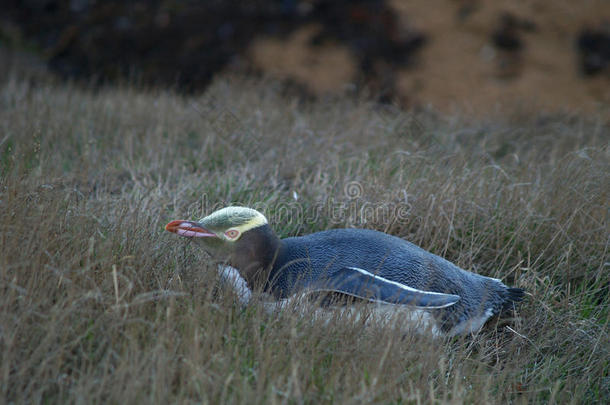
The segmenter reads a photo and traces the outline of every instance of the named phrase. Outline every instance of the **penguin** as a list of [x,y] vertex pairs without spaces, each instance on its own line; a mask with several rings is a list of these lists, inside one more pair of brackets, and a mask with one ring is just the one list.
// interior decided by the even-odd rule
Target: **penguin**
[[250,299],[252,290],[261,289],[279,301],[306,294],[337,294],[356,300],[423,311],[431,315],[436,330],[450,336],[477,332],[492,316],[508,314],[524,296],[524,289],[509,288],[499,280],[470,272],[401,238],[377,231],[365,229],[333,229],[302,236],[279,239],[262,213],[248,207],[230,206],[216,211],[198,221],[174,220],[165,225],[166,230],[196,242],[213,257],[224,263],[219,267],[222,276],[237,287],[239,298],[245,303]]

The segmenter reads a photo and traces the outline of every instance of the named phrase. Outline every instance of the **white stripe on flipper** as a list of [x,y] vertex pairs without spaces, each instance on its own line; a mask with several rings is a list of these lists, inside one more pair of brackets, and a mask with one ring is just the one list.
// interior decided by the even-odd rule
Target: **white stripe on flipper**
[[[441,309],[455,304],[458,301],[438,306],[432,306],[428,305],[424,306],[420,306],[413,304],[406,304],[398,303],[398,304],[372,298],[343,290],[330,288],[315,288],[317,289],[306,290],[303,294],[320,293],[318,292],[339,293],[344,294],[360,299],[364,300],[368,302],[377,304],[390,306],[399,307],[405,306],[413,309],[428,310]],[[426,294],[429,292],[421,291],[422,293]]]
[[[388,283],[406,291],[413,293],[428,295],[434,295],[446,297],[449,296],[453,296],[458,297],[458,300],[462,298],[456,295],[434,292],[419,290],[408,286],[385,278],[380,276],[375,275],[365,270],[355,267],[346,267],[347,268],[359,272],[359,273],[386,283]],[[444,308],[455,304],[457,301],[439,306],[429,306],[427,307],[433,309],[436,308]]]
[[219,264],[218,269],[222,281],[229,283],[234,290],[238,297],[240,304],[244,305],[248,304],[252,296],[252,292],[247,285],[247,283],[241,276],[238,270],[232,267],[227,265]]

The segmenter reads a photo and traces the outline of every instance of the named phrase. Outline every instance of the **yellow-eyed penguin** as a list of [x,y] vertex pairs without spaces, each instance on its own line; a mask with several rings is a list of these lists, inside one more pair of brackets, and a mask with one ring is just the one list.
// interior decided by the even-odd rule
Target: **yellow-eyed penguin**
[[500,280],[466,271],[446,260],[400,238],[373,230],[357,229],[333,229],[304,236],[279,239],[269,225],[265,216],[256,210],[244,207],[227,207],[214,212],[198,221],[176,220],[166,224],[166,230],[199,242],[212,257],[222,260],[231,267],[224,267],[225,271],[237,271],[242,278],[240,286],[235,274],[224,274],[237,280],[242,298],[249,299],[249,290],[259,287],[279,300],[303,293],[334,292],[369,301],[405,306],[429,312],[436,322],[438,329],[450,335],[478,331],[490,317],[509,311],[524,296],[524,289],[506,287]]

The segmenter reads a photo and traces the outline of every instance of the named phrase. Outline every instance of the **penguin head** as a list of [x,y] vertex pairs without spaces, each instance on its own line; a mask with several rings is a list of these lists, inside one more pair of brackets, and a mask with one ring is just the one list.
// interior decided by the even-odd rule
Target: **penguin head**
[[253,229],[268,223],[264,215],[253,209],[245,207],[231,206],[216,211],[198,221],[178,220],[172,221],[166,225],[165,229],[181,236],[201,241],[205,245],[216,247],[224,245],[228,247],[236,244],[241,238],[243,234]]
[[277,238],[269,226],[267,220],[263,214],[251,208],[235,206],[230,206],[214,212],[198,221],[180,220],[175,220],[168,223],[164,229],[195,241],[215,259],[224,260],[238,269],[244,278],[249,269],[266,266],[268,264],[270,251],[276,248]]

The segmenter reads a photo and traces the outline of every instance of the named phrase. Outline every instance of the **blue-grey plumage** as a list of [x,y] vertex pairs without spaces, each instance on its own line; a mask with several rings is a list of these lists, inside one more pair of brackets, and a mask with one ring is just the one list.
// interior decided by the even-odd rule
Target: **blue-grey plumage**
[[339,293],[372,302],[385,304],[402,305],[425,309],[436,309],[443,308],[453,305],[460,300],[460,296],[419,290],[356,267],[343,267],[326,271],[308,282],[303,288],[311,292]]
[[251,289],[259,286],[281,300],[304,292],[337,292],[370,301],[425,309],[435,318],[441,330],[451,335],[476,331],[491,317],[509,310],[522,298],[524,291],[517,288],[509,288],[499,280],[479,275],[462,269],[448,261],[400,238],[376,231],[360,229],[338,229],[319,232],[304,236],[279,239],[260,212],[244,207],[226,207],[198,221],[172,221],[166,226],[167,230],[202,242],[206,250],[238,271]]
[[498,280],[463,270],[452,263],[417,246],[400,238],[376,231],[360,229],[334,229],[304,236],[283,239],[279,254],[269,277],[269,287],[278,298],[285,298],[325,277],[332,278],[333,274],[347,267],[363,269],[373,274],[418,290],[449,294],[461,297],[452,305],[431,311],[445,332],[461,333],[461,326],[466,330],[470,330],[481,325],[466,325],[469,321],[486,319],[507,309],[524,294],[521,289],[510,289]]

